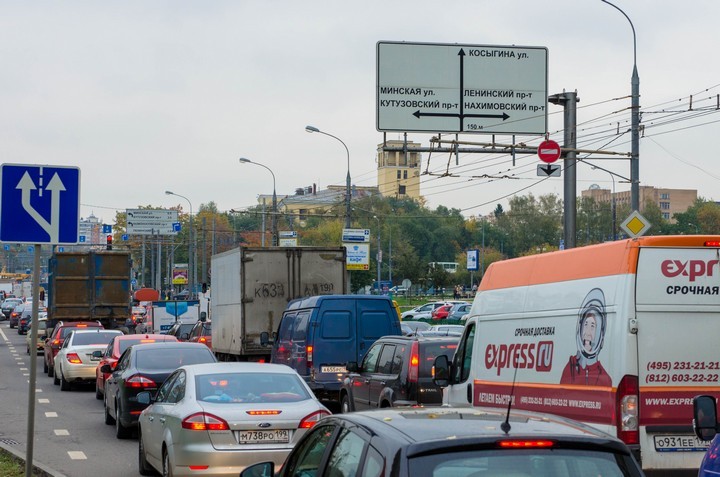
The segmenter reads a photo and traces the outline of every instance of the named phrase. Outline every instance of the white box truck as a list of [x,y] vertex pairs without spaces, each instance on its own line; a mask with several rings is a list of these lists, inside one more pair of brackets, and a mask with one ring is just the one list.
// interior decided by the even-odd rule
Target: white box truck
[[212,322],[212,348],[220,361],[269,361],[272,344],[261,344],[261,333],[265,332],[269,335],[277,331],[283,313],[289,301],[308,296],[342,294],[347,292],[346,249],[342,247],[277,247],[269,248],[241,247],[213,256],[211,260],[212,281],[210,304],[210,315]]
[[694,475],[709,444],[694,437],[692,398],[700,394],[720,395],[720,357],[717,344],[720,333],[720,236],[655,236],[624,240],[496,262],[489,267],[483,277],[452,363],[435,362],[436,377],[447,377],[444,402],[454,406],[486,406],[548,412],[579,420],[618,437],[635,450],[647,475]]

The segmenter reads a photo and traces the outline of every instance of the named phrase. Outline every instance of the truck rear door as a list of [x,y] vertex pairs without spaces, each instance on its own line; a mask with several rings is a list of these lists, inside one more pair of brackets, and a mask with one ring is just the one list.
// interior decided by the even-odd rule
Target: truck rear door
[[644,469],[686,469],[698,467],[708,444],[695,439],[692,430],[692,397],[699,394],[713,394],[720,397],[720,356],[717,352],[717,338],[720,334],[720,278],[718,248],[671,248],[645,247],[640,250],[637,272],[636,291],[636,308],[638,345],[640,442]]

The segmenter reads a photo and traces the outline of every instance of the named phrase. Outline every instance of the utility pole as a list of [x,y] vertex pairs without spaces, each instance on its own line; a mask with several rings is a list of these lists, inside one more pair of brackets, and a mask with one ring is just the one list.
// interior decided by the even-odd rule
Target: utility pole
[[579,99],[576,92],[564,92],[560,94],[551,95],[548,99],[552,104],[562,105],[564,109],[564,141],[563,148],[565,148],[563,169],[564,177],[564,245],[566,249],[575,248],[576,244],[576,200],[577,178],[576,158],[577,136],[577,103]]

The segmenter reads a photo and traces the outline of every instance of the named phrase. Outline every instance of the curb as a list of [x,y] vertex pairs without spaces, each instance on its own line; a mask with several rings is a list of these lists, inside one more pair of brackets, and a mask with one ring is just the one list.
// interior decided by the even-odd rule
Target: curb
[[[14,460],[23,464],[23,466],[26,464],[25,453],[18,450],[0,441],[0,452],[7,455]],[[35,462],[33,465],[33,475],[43,477],[67,477],[66,475],[56,471],[42,464]]]

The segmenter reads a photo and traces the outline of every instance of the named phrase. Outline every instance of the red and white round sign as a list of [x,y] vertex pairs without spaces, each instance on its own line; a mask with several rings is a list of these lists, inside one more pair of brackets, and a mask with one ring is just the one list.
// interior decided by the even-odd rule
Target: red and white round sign
[[552,163],[556,161],[560,158],[561,152],[560,147],[558,143],[552,140],[545,140],[538,146],[537,151],[538,156],[541,161],[548,163]]

